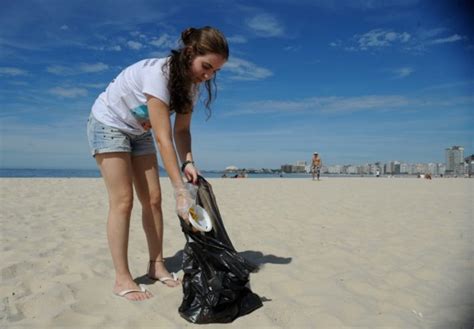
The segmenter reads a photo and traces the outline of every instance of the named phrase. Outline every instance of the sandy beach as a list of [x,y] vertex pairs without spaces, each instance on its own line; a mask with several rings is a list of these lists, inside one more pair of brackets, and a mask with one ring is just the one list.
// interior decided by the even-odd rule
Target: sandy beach
[[[473,206],[474,179],[360,178],[323,178],[320,182],[303,179],[210,179],[228,232],[236,248],[246,257],[261,265],[261,270],[251,275],[251,289],[264,298],[264,307],[225,326],[235,328],[474,328],[474,239]],[[41,179],[1,178],[0,182],[1,236],[0,328],[188,328],[194,326],[180,317],[178,309],[182,299],[182,290],[151,282],[144,277],[148,258],[145,238],[141,227],[140,208],[136,203],[132,217],[129,251],[130,268],[137,280],[148,285],[155,297],[143,302],[131,302],[112,294],[113,268],[107,245],[105,226],[108,198],[101,178],[55,178]],[[168,178],[162,180],[165,222],[165,256],[170,270],[179,271],[184,240],[174,209],[172,193]],[[220,328],[225,325],[213,324],[209,328]]]

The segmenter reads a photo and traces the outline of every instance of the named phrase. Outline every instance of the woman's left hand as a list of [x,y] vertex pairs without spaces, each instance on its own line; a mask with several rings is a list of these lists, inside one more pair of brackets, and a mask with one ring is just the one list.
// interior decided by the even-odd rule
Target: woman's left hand
[[198,175],[200,174],[196,167],[195,168],[194,164],[190,163],[191,164],[186,165],[183,172],[188,182],[192,182],[193,184],[197,184],[198,180]]

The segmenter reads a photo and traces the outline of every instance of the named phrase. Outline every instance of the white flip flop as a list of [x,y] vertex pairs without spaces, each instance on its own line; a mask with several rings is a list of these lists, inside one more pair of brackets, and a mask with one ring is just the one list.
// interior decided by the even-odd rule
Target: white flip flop
[[148,291],[147,290],[145,286],[140,284],[139,287],[141,289],[129,289],[123,290],[117,293],[114,292],[115,295],[119,297],[124,297],[128,294],[134,292],[144,293]]
[[165,276],[165,277],[158,278],[158,282],[159,281],[164,284],[166,284],[167,281],[172,281],[179,282],[178,277],[176,273],[172,272],[173,273],[170,273],[172,277]]

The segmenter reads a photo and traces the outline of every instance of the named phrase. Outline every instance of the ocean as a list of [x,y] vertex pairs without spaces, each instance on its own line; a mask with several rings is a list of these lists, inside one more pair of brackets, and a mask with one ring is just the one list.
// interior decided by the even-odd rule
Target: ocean
[[59,178],[72,178],[81,177],[86,178],[101,177],[100,172],[95,169],[0,169],[0,177],[9,177],[32,178],[45,178],[52,177]]
[[[101,177],[100,173],[98,169],[0,169],[0,177],[7,178],[5,177],[18,178],[94,178]],[[213,171],[202,171],[202,175],[207,178],[220,178],[223,174],[223,172]],[[279,174],[248,174],[248,178],[280,178]],[[288,178],[309,178],[310,174],[283,174],[283,177]],[[160,171],[160,177],[168,177],[166,171]],[[227,174],[228,177],[232,177],[232,174]]]

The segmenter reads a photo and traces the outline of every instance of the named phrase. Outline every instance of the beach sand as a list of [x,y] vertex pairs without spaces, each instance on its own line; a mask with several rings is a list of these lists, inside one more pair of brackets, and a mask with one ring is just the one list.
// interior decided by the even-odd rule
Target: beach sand
[[[474,247],[473,201],[474,179],[364,178],[323,178],[320,182],[309,179],[210,179],[228,232],[237,250],[261,266],[261,270],[251,275],[251,289],[265,299],[264,307],[225,326],[232,328],[472,328],[474,324]],[[33,179],[1,178],[0,182],[1,236],[0,328],[187,328],[194,326],[180,317],[178,311],[183,291],[144,279],[148,257],[144,234],[141,227],[140,208],[137,203],[133,211],[130,236],[129,257],[132,273],[151,290],[155,298],[142,302],[130,302],[112,295],[113,269],[106,238],[107,195],[101,178],[63,178]],[[178,271],[185,241],[174,212],[174,203],[168,178],[162,180],[165,223],[165,253],[170,271]],[[224,325],[214,324],[209,328],[220,328]]]

